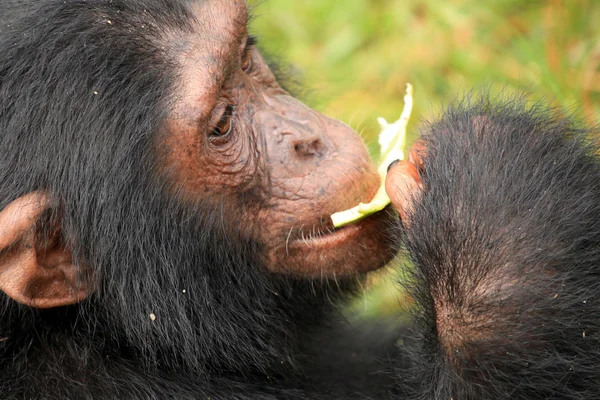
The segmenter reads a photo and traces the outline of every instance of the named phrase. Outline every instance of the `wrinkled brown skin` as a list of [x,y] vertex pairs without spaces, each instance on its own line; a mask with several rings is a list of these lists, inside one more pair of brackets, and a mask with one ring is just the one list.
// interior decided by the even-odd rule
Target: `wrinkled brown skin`
[[[190,199],[210,193],[215,199],[226,199],[229,207],[237,210],[241,234],[261,244],[264,249],[264,263],[271,272],[304,277],[340,277],[373,270],[386,264],[394,255],[398,243],[385,232],[392,214],[382,213],[332,233],[331,214],[371,200],[379,187],[379,178],[365,146],[357,134],[346,125],[310,109],[281,88],[258,50],[253,46],[247,48],[247,7],[243,0],[209,0],[195,5],[198,18],[197,32],[193,37],[172,37],[181,51],[177,56],[182,66],[180,87],[167,128],[167,135],[160,147],[168,149],[165,167],[174,174],[182,192]],[[228,105],[234,105],[233,130],[227,135],[212,134]]]

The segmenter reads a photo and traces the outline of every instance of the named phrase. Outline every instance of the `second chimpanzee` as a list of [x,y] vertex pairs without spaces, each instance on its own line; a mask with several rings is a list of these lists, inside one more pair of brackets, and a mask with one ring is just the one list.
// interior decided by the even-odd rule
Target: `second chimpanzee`
[[[600,161],[587,129],[559,113],[518,100],[494,105],[483,98],[457,105],[423,130],[423,149],[390,170],[387,185],[402,220],[390,209],[343,229],[333,229],[328,215],[372,198],[380,182],[363,144],[351,129],[304,106],[281,88],[247,32],[248,10],[242,0],[4,0],[0,7],[0,399],[469,399],[596,398],[600,396],[600,284]],[[414,323],[345,322],[336,308],[355,293],[366,273],[387,264],[403,243],[415,266],[408,281],[415,299]]]

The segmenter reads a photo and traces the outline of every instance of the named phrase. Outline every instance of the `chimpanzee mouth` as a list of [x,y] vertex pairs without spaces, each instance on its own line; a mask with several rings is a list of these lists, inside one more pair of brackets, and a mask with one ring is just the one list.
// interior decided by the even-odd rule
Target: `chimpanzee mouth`
[[322,278],[352,276],[375,270],[387,264],[396,255],[400,242],[400,235],[392,228],[398,225],[398,217],[393,211],[393,207],[388,207],[381,211],[354,223],[340,228],[334,228],[329,218],[323,219],[319,223],[309,227],[290,229],[285,242],[269,251],[266,262],[270,271],[283,274],[299,276],[310,278]]
[[324,250],[328,248],[334,248],[344,242],[355,239],[359,239],[363,234],[375,234],[374,229],[380,233],[384,232],[386,233],[392,218],[396,218],[391,211],[391,205],[383,210],[357,221],[339,228],[335,228],[329,218],[321,218],[322,224],[313,226],[312,229],[306,229],[290,230],[286,243],[286,247],[299,246],[315,250]]

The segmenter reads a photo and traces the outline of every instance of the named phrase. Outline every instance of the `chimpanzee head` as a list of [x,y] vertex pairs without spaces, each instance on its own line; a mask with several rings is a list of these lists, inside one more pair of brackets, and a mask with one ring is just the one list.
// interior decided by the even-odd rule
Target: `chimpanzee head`
[[[395,245],[385,231],[390,216],[384,213],[341,230],[333,230],[328,215],[371,199],[381,182],[361,140],[350,128],[305,106],[281,88],[247,31],[248,11],[244,0],[175,1],[171,0],[43,0],[26,2],[9,0],[0,5],[0,157],[0,289],[13,300],[38,309],[77,304],[112,324],[136,346],[151,352],[168,345],[168,351],[193,350],[195,335],[203,335],[202,344],[227,361],[221,335],[237,336],[239,341],[269,349],[268,339],[285,317],[279,309],[281,283],[305,279],[346,277],[381,267],[391,258]],[[242,364],[244,355],[231,353],[231,359]],[[270,322],[247,324],[248,319],[268,320]]]

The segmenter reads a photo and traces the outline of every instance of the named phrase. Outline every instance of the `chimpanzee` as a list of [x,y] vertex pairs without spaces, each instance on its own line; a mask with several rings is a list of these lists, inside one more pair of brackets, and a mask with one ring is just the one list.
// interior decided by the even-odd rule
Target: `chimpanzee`
[[[389,209],[342,229],[333,229],[328,215],[371,199],[380,180],[359,137],[346,126],[309,109],[281,88],[247,32],[248,12],[243,0],[2,0],[0,10],[0,399],[579,399],[600,397],[600,160],[589,129],[563,113],[515,99],[497,104],[484,95],[456,104],[422,130],[423,138],[407,160],[391,167],[386,186],[401,217]],[[412,322],[344,320],[339,308],[360,289],[365,274],[386,264],[402,246],[414,265],[405,281],[415,300]]]

